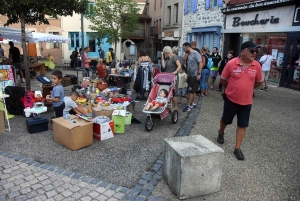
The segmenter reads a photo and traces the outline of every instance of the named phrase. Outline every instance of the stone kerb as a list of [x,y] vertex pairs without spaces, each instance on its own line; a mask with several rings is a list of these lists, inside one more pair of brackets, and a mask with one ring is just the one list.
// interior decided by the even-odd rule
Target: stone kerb
[[173,193],[180,199],[185,199],[213,193],[219,191],[221,187],[221,181],[223,165],[224,153],[223,149],[222,149],[201,135],[190,136],[173,138],[168,138],[164,140],[164,154],[163,173],[163,177]]

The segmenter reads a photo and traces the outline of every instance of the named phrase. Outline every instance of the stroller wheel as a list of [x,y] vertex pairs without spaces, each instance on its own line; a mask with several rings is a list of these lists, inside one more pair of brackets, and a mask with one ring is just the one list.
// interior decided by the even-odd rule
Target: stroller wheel
[[172,113],[171,117],[172,119],[172,123],[175,124],[177,123],[178,119],[178,111],[176,110],[175,109]]
[[154,127],[154,123],[153,119],[149,116],[147,116],[145,123],[145,127],[146,131],[150,132],[153,128]]

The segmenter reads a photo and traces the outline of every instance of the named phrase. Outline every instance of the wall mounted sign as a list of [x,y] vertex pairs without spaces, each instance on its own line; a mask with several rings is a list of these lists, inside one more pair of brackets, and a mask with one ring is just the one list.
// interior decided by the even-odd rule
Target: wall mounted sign
[[232,25],[233,27],[255,25],[271,23],[272,24],[278,24],[279,22],[279,18],[274,18],[274,16],[269,17],[271,18],[265,19],[258,19],[259,15],[260,14],[256,14],[255,19],[251,20],[242,21],[241,19],[243,18],[239,17],[233,17],[233,23]]
[[248,12],[229,14],[226,15],[226,22],[225,29],[253,29],[270,28],[291,27],[294,17],[295,9],[295,5],[290,5],[288,6],[280,7],[273,9],[261,11]]

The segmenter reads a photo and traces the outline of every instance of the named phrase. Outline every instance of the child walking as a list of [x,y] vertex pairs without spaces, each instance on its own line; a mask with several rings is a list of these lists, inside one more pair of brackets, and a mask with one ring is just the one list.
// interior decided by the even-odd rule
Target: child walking
[[165,104],[167,101],[168,91],[165,89],[161,89],[159,93],[159,97],[158,95],[157,98],[151,102],[149,103],[148,104],[145,109],[145,110],[149,110],[151,106],[152,108],[151,110],[153,111],[160,107],[162,107],[164,103]]
[[51,77],[52,82],[55,86],[53,88],[51,95],[47,95],[46,98],[47,101],[51,101],[53,106],[56,118],[64,116],[63,115],[63,111],[65,107],[64,98],[64,90],[61,84],[62,78],[62,72],[59,70],[54,70]]
[[179,100],[178,104],[181,104],[182,102],[182,97],[187,98],[187,88],[188,84],[187,83],[187,75],[183,69],[181,69],[179,70],[178,79],[179,79],[178,84],[178,90]]

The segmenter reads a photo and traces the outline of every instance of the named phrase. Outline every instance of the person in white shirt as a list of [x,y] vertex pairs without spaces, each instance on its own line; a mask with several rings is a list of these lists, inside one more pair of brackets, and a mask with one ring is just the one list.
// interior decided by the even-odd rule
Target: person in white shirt
[[[273,59],[274,58],[270,55],[269,54],[267,50],[265,48],[263,51],[263,56],[260,58],[259,63],[260,63],[262,67],[262,71],[264,80],[264,83],[263,81],[259,90],[261,91],[265,90],[268,91],[268,80],[271,67]],[[263,89],[263,85],[265,82],[265,86]]]

